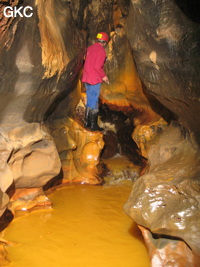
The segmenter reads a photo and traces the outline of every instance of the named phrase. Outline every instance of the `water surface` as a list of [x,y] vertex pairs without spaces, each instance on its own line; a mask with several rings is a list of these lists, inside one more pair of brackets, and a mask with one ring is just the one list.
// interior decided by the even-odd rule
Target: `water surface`
[[34,211],[30,214],[18,218],[13,221],[5,231],[4,239],[17,243],[17,245],[8,247],[9,258],[11,262],[10,267],[62,267],[66,266],[71,267],[148,267],[150,266],[146,248],[142,240],[141,234],[137,227],[129,217],[123,212],[123,206],[129,196],[131,189],[131,185],[93,186],[86,186],[68,186],[60,188],[50,195],[49,197],[53,203],[53,210]]

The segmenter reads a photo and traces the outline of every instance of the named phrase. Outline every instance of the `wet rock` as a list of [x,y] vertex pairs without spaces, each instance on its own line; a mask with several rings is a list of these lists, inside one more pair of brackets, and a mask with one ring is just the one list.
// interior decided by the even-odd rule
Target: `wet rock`
[[10,200],[10,202],[8,206],[9,210],[14,214],[15,218],[19,216],[24,215],[34,210],[39,209],[50,209],[52,204],[48,197],[44,193],[43,189],[38,187],[39,188],[22,188],[14,190],[9,192]]
[[157,235],[152,235],[152,233],[145,228],[141,226],[139,226],[145,240],[148,249],[149,255],[151,262],[151,266],[157,266],[161,267],[170,266],[175,266],[179,267],[186,266],[195,266],[195,261],[194,256],[192,252],[185,242],[182,242],[184,241],[177,239],[173,239],[175,240],[170,239],[166,236],[162,238]]
[[[16,186],[16,195],[21,198],[24,206],[26,200],[32,205],[28,196],[22,198],[17,193],[19,188],[41,187],[60,173],[60,161],[57,150],[68,175],[64,177],[63,182],[93,183],[97,184],[101,182],[97,168],[100,152],[103,146],[102,134],[89,132],[82,127],[83,109],[77,112],[77,106],[81,98],[80,76],[79,72],[82,67],[86,43],[91,45],[98,31],[105,31],[110,34],[111,39],[107,48],[108,59],[105,66],[111,84],[103,84],[101,92],[101,103],[106,105],[113,111],[122,112],[134,126],[132,136],[142,154],[148,161],[148,169],[134,184],[132,195],[126,205],[126,210],[137,223],[147,228],[158,237],[158,242],[167,235],[169,240],[179,238],[186,242],[195,256],[200,255],[198,242],[199,224],[199,149],[196,142],[199,138],[200,127],[199,120],[199,25],[192,22],[184,16],[172,0],[166,1],[143,0],[93,1],[34,0],[16,1],[3,0],[0,5],[0,125],[1,129],[0,144],[0,170],[1,178],[0,185],[1,215],[7,206],[9,199],[7,194],[11,186]],[[31,18],[2,19],[2,10],[6,4],[13,5],[32,5],[34,13]],[[131,135],[123,137],[123,127],[118,127],[116,120],[104,123],[125,144],[119,151],[131,157],[132,150],[137,150],[132,141],[128,147]],[[167,262],[157,249],[158,264],[177,264],[174,262]],[[133,177],[133,171],[123,167],[125,177]],[[54,141],[46,128],[40,126],[45,122],[50,126]],[[28,193],[34,198],[40,203],[40,196],[34,195],[31,189]],[[115,154],[117,142],[114,142],[110,156]],[[181,242],[181,250],[188,256],[189,251],[183,247]],[[173,119],[181,123],[168,126]],[[171,253],[171,249],[166,248],[163,253]],[[112,175],[118,177],[111,167]],[[74,114],[80,117],[76,122]],[[183,261],[180,257],[175,256],[177,260]],[[179,251],[179,242],[175,245]]]
[[[130,46],[124,27],[117,29],[111,33],[111,39],[107,48],[107,55],[108,59],[105,65],[105,68],[109,75],[110,84],[103,84],[101,91],[101,100],[102,104],[106,104],[110,109],[116,111],[120,111],[132,119],[134,125],[147,124],[159,120],[165,112],[165,109],[158,101],[150,99],[150,98],[145,91],[142,83],[139,76],[138,76],[136,67],[134,63]],[[159,107],[159,113],[156,109],[152,108],[152,102]]]
[[102,180],[98,172],[97,166],[100,161],[100,154],[102,150],[104,145],[103,138],[103,134],[97,131],[93,132],[86,129],[78,122],[70,118],[66,119],[55,120],[53,124],[50,125],[51,133],[56,143],[57,148],[61,159],[62,164],[63,174],[64,174],[62,183],[100,184]]
[[[151,120],[142,120],[136,116],[134,120],[136,127],[132,136],[143,154],[148,160],[149,169],[135,182],[131,196],[125,207],[130,216],[139,224],[144,226],[153,233],[157,233],[158,242],[162,242],[161,238],[167,235],[170,240],[178,238],[183,239],[192,250],[194,261],[188,261],[185,251],[185,261],[193,266],[199,265],[199,238],[195,233],[199,232],[199,158],[199,125],[198,119],[199,115],[199,69],[197,70],[199,63],[199,25],[192,22],[179,10],[174,1],[131,1],[126,27],[126,31],[138,72],[142,82],[143,91],[154,111],[161,115],[165,122],[160,124],[159,118]],[[166,127],[171,120],[177,120],[182,124]],[[164,110],[157,105],[155,98],[168,109]],[[164,267],[165,259],[161,257],[157,263]],[[175,256],[176,261],[169,263],[173,266],[177,266],[179,259]],[[159,257],[160,251],[155,249],[155,254]]]
[[1,207],[0,212],[0,216],[3,214],[6,209],[9,202],[9,198],[7,194],[1,190],[0,191],[0,203]]
[[73,88],[73,82],[82,65],[85,44],[81,35],[74,24],[69,5],[60,0],[46,1],[22,1],[24,2],[14,1],[4,1],[0,3],[1,19],[5,5],[18,6],[32,6],[34,15],[28,18],[24,17],[11,18],[9,19],[3,18],[0,22],[0,41],[1,45],[0,52],[0,126],[1,130],[0,141],[0,149],[1,159],[0,166],[1,180],[0,184],[1,192],[1,214],[4,211],[8,203],[9,199],[5,192],[12,186],[12,188],[26,188],[41,187],[54,177],[60,173],[61,163],[53,140],[43,122],[56,108],[63,98],[65,98]]
[[[152,233],[159,234],[160,238],[167,235],[171,240],[174,237],[179,238],[185,241],[191,249],[197,259],[200,252],[199,240],[200,236],[198,236],[199,230],[200,211],[199,210],[199,194],[200,190],[199,177],[200,172],[199,165],[199,153],[198,146],[192,142],[190,136],[186,133],[180,131],[180,127],[173,123],[157,140],[149,151],[148,156],[150,163],[150,167],[149,172],[139,178],[135,183],[130,197],[125,206],[126,212],[139,224],[149,229]],[[156,150],[159,156],[155,154],[155,146],[157,146]]]
[[5,246],[4,242],[0,242],[0,256],[1,266],[7,266],[11,263],[10,262],[8,259],[8,254],[6,250],[6,244]]
[[198,141],[199,139],[200,124],[198,120],[200,112],[199,97],[199,65],[200,58],[199,47],[200,40],[199,37],[200,26],[192,22],[183,14],[174,1],[154,1],[152,0],[147,2],[143,0],[136,1],[132,0],[129,9],[129,14],[126,29],[127,34],[131,47],[133,56],[137,66],[138,73],[149,92],[153,95],[166,107],[176,114],[178,121],[182,123],[186,128],[190,128],[195,134]]
[[103,137],[104,143],[105,143],[103,151],[102,150],[101,158],[105,159],[107,158],[111,158],[115,155],[117,154],[118,150],[118,142],[116,134],[112,131],[108,130],[108,132],[107,130]]
[[140,175],[140,174],[142,167],[134,165],[127,157],[123,156],[123,157],[118,154],[113,157],[108,159],[103,159],[103,162],[106,166],[105,170],[103,174],[104,180],[107,184],[117,184],[121,183],[132,182],[131,183],[136,181]]
[[7,190],[9,186],[13,183],[15,188],[19,188],[22,187],[26,188],[35,187],[41,187],[49,180],[60,172],[60,168],[61,166],[57,151],[52,138],[49,134],[47,128],[37,123],[30,124],[21,125],[16,128],[8,131],[7,127],[2,134],[2,140],[1,146],[3,151],[9,152],[9,156],[4,163],[8,171],[3,173],[4,174],[3,181],[7,181],[7,185],[2,189]]
[[[133,139],[136,143],[140,150],[142,155],[146,158],[148,158],[148,152],[151,147],[152,149],[152,145],[154,141],[158,139],[158,137],[162,134],[164,130],[168,125],[166,121],[161,118],[161,119],[155,122],[143,125],[137,125],[134,130],[132,134],[132,137]],[[154,160],[154,156],[153,155],[151,159]]]

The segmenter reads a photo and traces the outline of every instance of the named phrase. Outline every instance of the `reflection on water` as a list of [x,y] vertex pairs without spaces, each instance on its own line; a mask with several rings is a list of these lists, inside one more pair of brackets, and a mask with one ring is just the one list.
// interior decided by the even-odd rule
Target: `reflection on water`
[[8,251],[11,262],[9,266],[18,267],[65,267],[63,266],[73,267],[146,267],[150,266],[146,249],[139,230],[129,217],[123,211],[123,206],[127,199],[131,190],[131,186],[125,185],[114,185],[112,186],[69,186],[59,189],[49,196],[53,203],[53,210],[35,211],[28,215],[15,219],[5,231],[5,238],[10,241],[17,243],[18,245],[9,247]]

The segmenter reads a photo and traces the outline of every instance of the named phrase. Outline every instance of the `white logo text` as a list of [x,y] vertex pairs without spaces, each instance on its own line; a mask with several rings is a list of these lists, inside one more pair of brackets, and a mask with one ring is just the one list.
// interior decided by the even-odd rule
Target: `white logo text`
[[33,14],[33,8],[31,6],[21,7],[17,8],[19,7],[12,7],[8,6],[6,7],[5,7],[3,12],[5,17],[15,17],[19,16],[22,17],[26,17],[28,18],[32,16]]

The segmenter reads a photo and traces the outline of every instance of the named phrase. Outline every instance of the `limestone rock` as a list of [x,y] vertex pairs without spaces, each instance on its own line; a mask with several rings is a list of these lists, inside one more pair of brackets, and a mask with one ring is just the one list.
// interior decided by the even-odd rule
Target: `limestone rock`
[[[99,156],[103,146],[103,138],[101,133],[91,133],[82,126],[80,121],[74,121],[75,113],[83,116],[83,109],[76,113],[76,108],[82,96],[80,79],[86,45],[93,43],[97,32],[106,31],[111,37],[107,50],[108,59],[105,67],[111,84],[103,84],[101,94],[101,103],[106,105],[113,111],[122,112],[134,126],[132,136],[138,147],[133,146],[133,141],[120,152],[129,153],[139,148],[143,157],[148,161],[148,167],[143,175],[135,182],[131,196],[126,205],[126,211],[136,222],[147,229],[141,228],[150,250],[154,250],[151,257],[154,265],[157,257],[159,264],[177,264],[167,261],[167,255],[172,252],[172,247],[177,249],[177,254],[173,254],[178,262],[184,259],[178,256],[180,250],[186,254],[185,262],[198,265],[199,245],[199,146],[199,134],[200,130],[199,117],[200,112],[199,97],[199,25],[192,22],[184,15],[173,0],[164,1],[146,0],[91,1],[35,0],[16,1],[4,0],[0,4],[0,157],[0,196],[1,206],[0,215],[4,212],[9,200],[8,194],[14,186],[17,208],[26,205],[31,209],[33,204],[42,203],[45,197],[29,188],[38,187],[40,192],[42,186],[59,174],[61,165],[58,152],[67,175],[62,181],[97,184],[101,182],[98,171]],[[2,17],[2,12],[5,5],[32,5],[34,14],[30,19],[20,17],[8,19]],[[114,132],[115,139],[110,156],[119,151],[119,145],[116,141],[119,133],[115,123],[107,121],[104,125]],[[180,242],[174,242],[178,238],[188,244],[189,249]],[[51,135],[42,124],[49,124]],[[160,251],[159,242],[167,244]],[[195,256],[193,262],[190,251]],[[168,242],[164,239],[167,235]],[[150,235],[156,237],[156,241]]]
[[133,55],[137,68],[139,76],[149,92],[153,95],[166,107],[173,112],[175,118],[185,126],[195,132],[196,139],[199,140],[199,133],[200,129],[199,118],[200,111],[199,98],[199,92],[200,76],[199,69],[200,55],[199,50],[200,38],[200,28],[199,24],[193,22],[184,15],[173,0],[165,1],[157,1],[131,0],[126,27],[127,36],[130,42]]
[[[192,143],[188,134],[180,132],[180,128],[172,124],[157,140],[149,150],[148,157],[151,163],[149,172],[139,178],[135,183],[130,197],[125,206],[126,211],[138,224],[147,228],[153,233],[157,234],[161,237],[167,236],[171,238],[179,238],[185,241],[192,250],[197,259],[200,252],[199,236],[200,214],[200,204],[199,199],[200,193],[199,172],[200,174],[199,163],[199,153],[198,146],[194,143]],[[157,150],[158,156],[155,153]]]
[[[44,124],[45,118],[51,114],[63,97],[63,95],[67,96],[72,89],[74,80],[82,65],[84,49],[85,45],[81,34],[74,24],[69,5],[60,0],[44,1],[21,1],[1,1],[0,8],[1,13],[0,28],[0,128],[0,152],[1,156],[0,169],[1,178],[0,181],[2,207],[1,215],[8,204],[9,199],[5,192],[19,188],[40,188],[53,178],[59,174],[61,166],[60,160],[53,140]],[[34,15],[28,18],[19,16],[15,18],[6,19],[4,16],[2,20],[3,11],[6,5],[15,6],[32,6]]]
[[92,132],[86,129],[78,122],[72,119],[68,118],[55,121],[55,125],[51,125],[51,133],[54,138],[61,160],[64,174],[64,178],[63,183],[77,183],[98,184],[102,182],[98,172],[97,166],[100,160],[100,154],[103,148],[104,144],[103,140],[103,136],[101,132]]
[[176,239],[173,240],[166,237],[160,237],[156,235],[154,235],[149,231],[145,228],[141,226],[139,226],[145,240],[148,250],[151,263],[151,266],[157,266],[161,267],[170,266],[175,266],[179,267],[186,266],[195,266],[195,261],[194,256],[192,252],[188,246],[182,240]]

